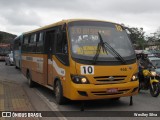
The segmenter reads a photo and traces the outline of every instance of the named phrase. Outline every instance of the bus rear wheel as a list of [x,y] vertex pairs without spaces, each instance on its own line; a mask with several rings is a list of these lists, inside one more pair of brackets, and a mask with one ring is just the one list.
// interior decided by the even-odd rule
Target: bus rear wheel
[[55,86],[55,90],[54,88],[56,102],[60,105],[64,104],[66,101],[66,99],[63,95],[63,89],[60,81],[58,81],[60,80],[56,81]]
[[29,72],[27,72],[27,76],[28,82],[30,88],[34,87],[34,81],[32,81],[31,77]]

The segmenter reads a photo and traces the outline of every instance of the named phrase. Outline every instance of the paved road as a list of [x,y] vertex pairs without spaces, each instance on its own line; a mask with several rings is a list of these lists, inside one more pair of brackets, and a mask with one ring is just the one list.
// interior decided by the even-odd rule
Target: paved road
[[[80,111],[81,102],[79,101],[70,101],[65,105],[57,105],[54,99],[54,96],[51,90],[45,88],[39,85],[36,85],[36,87],[31,89],[28,86],[26,78],[22,75],[20,71],[14,68],[16,67],[12,66],[5,66],[3,62],[0,62],[0,78],[8,81],[15,82],[18,84],[23,86],[31,102],[31,103],[38,112],[38,110],[45,111]],[[143,114],[145,110],[146,111],[160,111],[160,96],[156,98],[151,97],[151,96],[148,91],[141,91],[138,95],[133,97],[134,102],[133,106],[129,106],[129,97],[122,98],[118,101],[104,100],[93,101],[89,101],[85,102],[85,111],[81,114],[84,115],[89,111],[92,111],[92,115],[96,115],[97,111],[103,111],[101,112],[108,111],[142,111]],[[88,120],[94,119],[103,120],[108,119],[106,120],[114,119],[112,118],[114,117],[103,117],[97,116],[99,117],[76,117],[77,120],[79,119]],[[120,119],[125,120],[139,119],[142,120],[147,118],[144,117],[137,117],[139,118],[131,117],[125,117],[121,118],[117,117],[113,118],[118,120]],[[65,119],[73,120],[76,118],[74,117],[61,117],[57,118],[53,118],[56,119],[67,120]],[[148,117],[147,119],[152,119],[157,120],[160,118],[154,117]],[[58,113],[57,112],[58,116],[63,116],[63,112],[62,113]],[[117,114],[123,114],[118,112],[117,112]]]

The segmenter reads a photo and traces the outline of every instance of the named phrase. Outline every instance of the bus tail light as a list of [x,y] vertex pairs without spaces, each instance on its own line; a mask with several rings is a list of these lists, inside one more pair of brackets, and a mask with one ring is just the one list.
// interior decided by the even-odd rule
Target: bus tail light
[[71,78],[74,83],[79,84],[89,84],[89,82],[87,78],[83,76],[73,75],[71,75]]

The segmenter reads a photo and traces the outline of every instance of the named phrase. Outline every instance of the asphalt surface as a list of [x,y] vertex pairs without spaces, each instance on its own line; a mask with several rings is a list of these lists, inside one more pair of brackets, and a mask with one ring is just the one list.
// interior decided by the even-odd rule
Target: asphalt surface
[[[0,62],[0,78],[4,80],[13,82],[23,86],[24,90],[25,90],[26,94],[30,100],[31,103],[36,111],[63,111],[61,112],[55,112],[58,117],[50,118],[42,118],[47,120],[52,119],[56,119],[65,120],[69,119],[70,120],[82,120],[80,119],[87,120],[107,120],[105,119],[110,120],[114,119],[121,120],[129,120],[136,119],[145,120],[143,119],[159,120],[160,118],[160,117],[143,117],[146,115],[142,114],[144,116],[142,117],[117,117],[124,114],[124,116],[128,114],[128,115],[140,112],[138,113],[151,113],[147,111],[150,111],[156,114],[155,110],[156,112],[157,110],[160,115],[160,95],[156,98],[152,97],[149,92],[150,91],[142,91],[137,95],[133,97],[133,104],[131,107],[129,104],[129,97],[124,97],[117,101],[109,100],[104,100],[88,101],[84,102],[84,106],[85,110],[83,112],[79,112],[81,107],[81,102],[79,101],[68,101],[67,104],[63,105],[57,105],[55,101],[54,95],[52,91],[42,86],[38,85],[37,85],[33,88],[29,88],[28,86],[27,79],[22,75],[21,71],[17,69],[16,70],[14,66],[5,66],[5,62]],[[113,113],[115,117],[104,117],[111,111],[113,111]],[[76,110],[79,114],[77,116],[73,114]],[[70,117],[65,117],[66,114],[71,114]],[[132,112],[127,112],[127,111],[131,111]],[[90,113],[87,112],[92,112]],[[100,113],[105,113],[103,114]],[[84,116],[82,117],[79,116]],[[106,115],[105,114],[106,111]]]

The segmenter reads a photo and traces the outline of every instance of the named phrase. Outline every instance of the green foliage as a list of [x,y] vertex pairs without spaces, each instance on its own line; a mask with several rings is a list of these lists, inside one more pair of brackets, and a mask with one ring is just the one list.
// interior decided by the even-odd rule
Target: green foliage
[[0,43],[4,42],[3,41],[3,36],[4,35],[0,34]]
[[11,41],[17,36],[9,33],[8,33],[0,31],[0,43],[11,43]]
[[134,45],[135,45],[136,49],[144,49],[146,47],[145,34],[144,36],[145,32],[144,33],[143,28],[129,27],[124,27],[127,28],[130,33],[129,35],[131,40]]

